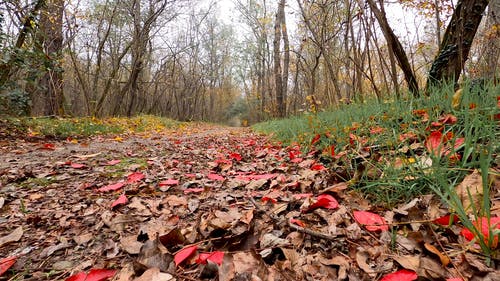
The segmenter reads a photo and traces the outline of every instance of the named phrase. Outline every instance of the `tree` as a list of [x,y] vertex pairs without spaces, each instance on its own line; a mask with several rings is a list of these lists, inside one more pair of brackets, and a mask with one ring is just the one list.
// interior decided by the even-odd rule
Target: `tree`
[[450,22],[447,27],[442,41],[440,45],[439,52],[433,62],[428,76],[426,88],[439,85],[443,83],[450,82],[456,83],[459,78],[469,54],[472,43],[486,8],[488,4],[488,0],[459,0],[454,11]]
[[40,77],[38,87],[32,94],[32,107],[31,114],[37,116],[41,115],[44,116],[62,116],[64,113],[63,100],[63,76],[61,63],[63,44],[63,24],[64,0],[47,0],[45,7],[42,10],[40,20],[40,28],[37,33],[37,46],[40,52],[44,53],[47,59],[46,66],[46,70],[42,77]]
[[[277,116],[282,117],[286,116],[286,103],[288,79],[289,61],[289,42],[285,18],[285,0],[280,0],[279,2],[275,20],[274,35],[273,45],[274,49],[274,68],[275,88],[277,108]],[[281,64],[281,39],[284,43],[284,50],[283,67]]]

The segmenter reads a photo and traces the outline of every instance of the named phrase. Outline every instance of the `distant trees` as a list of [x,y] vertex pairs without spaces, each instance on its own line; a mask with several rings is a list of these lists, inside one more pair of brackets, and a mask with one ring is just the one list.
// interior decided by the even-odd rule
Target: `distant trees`
[[[0,114],[113,116],[118,115],[155,114],[183,120],[202,120],[223,121],[236,114],[252,122],[269,118],[339,106],[354,100],[363,101],[371,95],[380,100],[403,96],[408,91],[417,96],[431,86],[438,86],[443,82],[457,82],[460,76],[498,78],[500,28],[498,28],[499,1],[475,0],[401,0],[396,3],[382,0],[233,0],[239,20],[233,28],[219,18],[217,5],[206,1],[166,0],[100,0],[75,2],[60,0],[34,0],[24,6],[23,1],[9,0],[0,3]],[[420,26],[417,31],[394,22],[394,9],[412,13]]]

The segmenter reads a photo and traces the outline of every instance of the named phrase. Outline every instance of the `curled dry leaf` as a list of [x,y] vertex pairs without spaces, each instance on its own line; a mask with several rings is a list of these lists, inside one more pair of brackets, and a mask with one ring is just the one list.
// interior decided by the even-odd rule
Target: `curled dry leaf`
[[425,249],[439,257],[440,260],[442,265],[445,267],[450,263],[450,258],[442,253],[434,246],[428,243],[424,243],[424,245]]
[[483,184],[482,177],[479,171],[475,169],[472,174],[466,176],[462,182],[455,188],[457,194],[460,198],[464,208],[469,215],[474,210],[481,211],[481,204],[483,196]]

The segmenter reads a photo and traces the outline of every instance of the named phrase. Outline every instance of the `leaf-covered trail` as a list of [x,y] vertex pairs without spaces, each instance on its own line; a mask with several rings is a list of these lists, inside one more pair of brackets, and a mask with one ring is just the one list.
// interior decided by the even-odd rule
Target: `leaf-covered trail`
[[[431,196],[420,198],[394,211],[378,210],[356,193],[346,190],[347,185],[339,181],[334,172],[327,169],[311,154],[302,154],[297,147],[284,148],[273,144],[265,137],[252,133],[249,129],[197,125],[182,128],[178,131],[99,137],[78,141],[20,140],[0,140],[0,258],[15,257],[15,262],[0,280],[77,280],[88,273],[87,280],[119,280],[376,280],[399,269],[416,272],[422,279],[444,279],[453,277],[494,276],[496,272],[480,267],[481,263],[474,255],[458,251],[447,253],[452,260],[443,267],[443,249],[436,249],[437,254],[430,252],[424,245],[453,243],[443,236],[437,241],[429,225],[419,223],[389,233],[387,224],[403,217],[404,221],[420,220],[429,210],[425,206],[435,205]],[[9,265],[10,261],[0,261],[0,272]]]

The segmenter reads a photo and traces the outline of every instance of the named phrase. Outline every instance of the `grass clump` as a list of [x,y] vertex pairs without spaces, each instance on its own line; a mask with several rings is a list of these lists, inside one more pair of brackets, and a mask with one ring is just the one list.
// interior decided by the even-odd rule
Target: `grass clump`
[[77,137],[87,137],[95,135],[115,134],[141,132],[154,131],[159,132],[163,130],[177,127],[180,123],[176,121],[166,118],[145,115],[131,118],[116,117],[99,119],[91,117],[69,118],[53,118],[49,117],[31,118],[8,118],[2,121],[5,126],[28,135],[29,136],[36,136],[60,138]]

